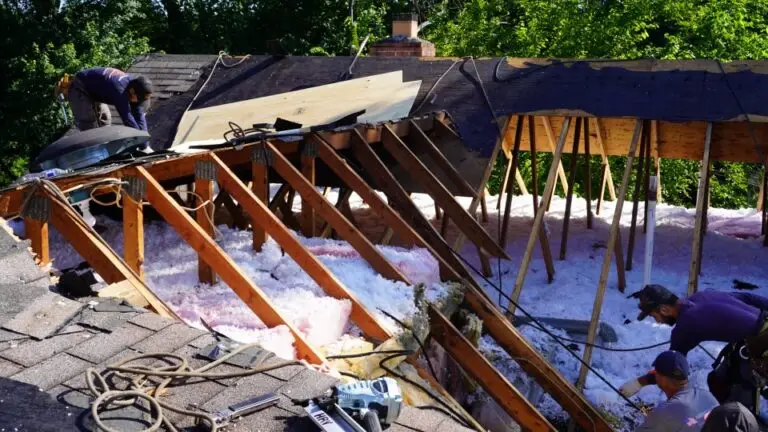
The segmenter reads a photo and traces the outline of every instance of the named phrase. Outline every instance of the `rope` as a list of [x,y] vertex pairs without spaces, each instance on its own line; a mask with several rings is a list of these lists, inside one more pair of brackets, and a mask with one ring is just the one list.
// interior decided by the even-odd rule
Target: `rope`
[[[107,432],[118,431],[107,426],[100,417],[100,412],[112,406],[120,407],[132,405],[143,399],[148,402],[155,420],[152,425],[142,432],[153,432],[159,430],[162,425],[169,430],[178,432],[165,414],[165,410],[193,417],[208,423],[211,432],[219,431],[220,426],[214,417],[204,411],[183,409],[163,401],[159,398],[168,387],[182,382],[189,378],[222,379],[243,377],[295,365],[306,365],[300,361],[284,361],[265,366],[228,373],[213,373],[207,372],[247,349],[260,346],[256,344],[246,344],[222,357],[197,369],[191,369],[185,357],[170,353],[154,353],[137,355],[106,367],[104,372],[100,373],[94,368],[87,368],[86,373],[86,381],[88,389],[96,399],[91,403],[91,414],[98,427]],[[110,388],[108,378],[113,375],[130,381],[128,390],[115,390]],[[136,365],[126,366],[130,363],[145,359],[156,359],[151,366]],[[160,377],[164,379],[154,386],[145,386],[149,377]],[[164,362],[168,366],[157,366],[158,361]]]

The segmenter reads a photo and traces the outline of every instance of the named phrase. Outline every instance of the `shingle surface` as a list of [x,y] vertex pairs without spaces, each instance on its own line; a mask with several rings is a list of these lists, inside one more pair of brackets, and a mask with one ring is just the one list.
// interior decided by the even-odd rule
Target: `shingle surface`
[[164,318],[156,314],[148,312],[144,312],[130,319],[129,323],[130,322],[139,326],[146,328],[150,330],[158,331],[174,323],[174,321],[169,319]]
[[8,377],[15,374],[19,372],[23,369],[23,366],[0,358],[0,377]]
[[152,331],[134,325],[126,322],[123,326],[110,333],[102,333],[94,336],[89,340],[82,343],[69,350],[69,353],[78,357],[94,363],[100,363],[130,346],[139,342],[153,335]]
[[80,373],[84,372],[92,364],[66,353],[61,353],[37,365],[11,376],[12,379],[34,385],[45,390],[49,389],[58,385]]
[[157,333],[148,337],[140,342],[133,345],[132,348],[138,351],[147,353],[154,352],[169,352],[177,349],[185,345],[190,341],[200,336],[204,332],[181,323],[176,323],[163,329]]
[[0,352],[0,357],[10,360],[28,367],[34,365],[52,357],[57,354],[86,341],[93,338],[93,334],[79,327],[68,327],[67,330],[73,330],[70,332],[64,331],[63,334],[55,335],[41,341],[29,340],[23,342],[12,348]]
[[37,298],[27,305],[25,309],[19,313],[12,319],[3,325],[5,329],[32,336],[37,339],[43,339],[55,333],[64,326],[83,308],[83,304],[66,298],[52,292],[49,292],[44,295]]

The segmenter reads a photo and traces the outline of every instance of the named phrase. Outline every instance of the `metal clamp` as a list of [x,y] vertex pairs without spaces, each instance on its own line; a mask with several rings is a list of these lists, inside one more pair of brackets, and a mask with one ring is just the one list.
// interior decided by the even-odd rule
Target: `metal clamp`
[[261,164],[267,166],[272,166],[274,156],[271,151],[267,146],[265,142],[261,142],[254,146],[251,155],[251,159],[254,163]]
[[128,183],[122,188],[128,196],[135,201],[140,202],[145,199],[146,193],[146,182],[144,179],[134,176],[127,176],[123,179]]
[[35,220],[47,222],[50,220],[51,212],[50,200],[46,196],[34,195],[29,198],[29,200],[26,205],[22,210],[22,216]]
[[214,162],[206,160],[200,160],[195,162],[195,178],[205,180],[216,180],[216,165]]

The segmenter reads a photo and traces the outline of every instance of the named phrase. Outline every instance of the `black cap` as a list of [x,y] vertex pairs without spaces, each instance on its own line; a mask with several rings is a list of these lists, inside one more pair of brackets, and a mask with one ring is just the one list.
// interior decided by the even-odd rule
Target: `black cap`
[[671,351],[665,351],[658,355],[654,361],[653,366],[657,374],[680,381],[684,381],[687,380],[690,372],[688,363],[686,357],[679,352],[669,350]]
[[737,402],[729,402],[715,408],[709,413],[703,426],[700,432],[757,432],[760,430],[755,416],[744,406]]
[[644,286],[641,290],[630,295],[628,298],[638,298],[640,301],[639,307],[641,311],[637,318],[638,322],[642,320],[650,314],[653,310],[662,305],[673,305],[677,302],[678,298],[676,295],[663,286],[654,284]]

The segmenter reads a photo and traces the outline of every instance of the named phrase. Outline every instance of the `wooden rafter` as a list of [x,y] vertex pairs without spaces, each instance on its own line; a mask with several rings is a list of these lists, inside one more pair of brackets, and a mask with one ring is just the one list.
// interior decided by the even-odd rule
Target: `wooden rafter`
[[592,316],[590,322],[587,338],[588,345],[585,345],[583,358],[584,362],[581,367],[576,387],[583,390],[588,371],[587,365],[590,365],[593,346],[597,335],[598,324],[610,269],[611,261],[615,248],[615,244],[619,236],[621,217],[628,184],[629,184],[633,161],[638,142],[643,128],[642,121],[638,120],[636,124],[626,163],[621,186],[617,199],[605,254],[602,265],[599,283],[593,306]]
[[[477,193],[461,174],[457,170],[439,149],[436,145],[419,126],[416,122],[409,121],[410,131],[408,135],[409,141],[412,145],[421,150],[429,157],[454,185],[460,194],[472,197],[476,197]],[[443,125],[442,121],[437,123]]]
[[614,181],[610,169],[610,165],[604,141],[604,131],[601,122],[599,118],[594,118],[595,131],[597,140],[596,141],[598,149],[600,153],[603,164],[607,166],[608,168],[606,179],[606,183],[609,193],[610,199],[615,202],[616,196]]
[[[300,331],[280,313],[271,301],[266,295],[215,242],[168,194],[159,183],[142,167],[135,167],[136,173],[146,184],[147,199],[160,214],[177,232],[221,278],[268,327],[275,327],[283,324],[289,329],[294,338],[298,358],[305,359],[314,364],[324,364],[325,360],[322,355],[311,346]],[[215,164],[215,170],[217,174],[221,172],[221,165]]]
[[[269,200],[269,192],[268,167],[270,163],[265,150],[263,141],[254,146],[251,155],[251,171],[252,177],[251,182],[251,189],[254,196],[264,204],[268,204]],[[252,222],[251,224],[253,241],[252,242],[254,250],[261,251],[268,237],[266,232],[260,224]]]
[[[349,188],[339,188],[339,191],[336,204],[335,205],[336,209],[341,210],[344,208],[344,204],[348,201],[351,196],[352,192]],[[326,222],[320,234],[320,238],[328,238],[331,234],[333,232],[333,228],[331,224]]]
[[75,210],[67,203],[63,203],[55,197],[49,197],[51,208],[51,222],[56,229],[108,284],[112,284],[127,280],[137,292],[143,296],[155,312],[164,317],[180,319],[166,303],[154,294],[151,290],[114,250],[95,233]]
[[[553,154],[556,153],[557,145],[558,141],[556,142],[550,119],[546,116],[541,118],[547,137],[547,141],[549,145],[550,149]],[[562,161],[558,161],[557,166],[557,174],[564,194],[567,194],[569,187],[566,175],[562,165]],[[543,201],[546,205],[547,209],[549,209],[551,202],[551,196],[547,201]],[[565,129],[565,125],[563,125],[563,129]]]
[[454,220],[459,228],[477,245],[492,255],[506,259],[510,259],[505,250],[492,239],[483,228],[456,200],[450,192],[435,176],[413,153],[397,135],[385,124],[383,135],[383,143],[386,150],[409,172],[411,176],[425,187],[438,205],[445,210],[447,216]]
[[592,230],[593,226],[592,197],[591,190],[591,157],[589,119],[585,117],[583,126],[584,128],[584,142],[585,148],[584,152],[586,164],[585,162],[584,184],[585,198],[587,210],[587,228]]
[[330,270],[303,246],[299,241],[287,228],[242,182],[214,153],[208,155],[217,167],[217,177],[220,185],[227,190],[243,207],[254,222],[261,225],[267,232],[327,294],[337,299],[349,299],[352,304],[351,318],[368,337],[374,340],[382,341],[387,339],[391,336],[378,322],[376,318],[364,307],[352,292],[343,285]]
[[701,249],[700,245],[703,240],[704,207],[705,207],[707,198],[706,193],[706,185],[709,176],[712,135],[713,126],[711,122],[707,122],[705,135],[704,152],[701,164],[699,182],[696,205],[696,215],[693,233],[693,243],[691,251],[691,260],[689,270],[688,288],[687,289],[688,295],[694,294],[697,290],[699,274],[699,265]]
[[524,430],[539,431],[557,431],[554,427],[486,358],[483,354],[468,341],[434,305],[429,305],[428,309],[431,327],[431,335],[471,377],[478,381],[486,391]]
[[[316,192],[315,186],[315,181],[316,171],[315,167],[316,151],[313,144],[304,142],[300,159],[301,167],[301,174],[305,180],[309,183]],[[302,198],[301,205],[301,215],[302,231],[305,237],[314,237],[316,228],[315,213],[314,207],[311,201],[305,197],[306,193],[300,194]],[[276,153],[281,156],[283,154]]]
[[479,317],[488,333],[509,356],[516,361],[525,372],[529,375],[567,411],[585,431],[596,432],[608,432],[613,430],[597,409],[588,402],[583,395],[530,344],[490,300],[474,287],[469,287],[464,294],[464,301],[468,308]]
[[[405,275],[384,257],[381,253],[344,215],[322,196],[308,180],[271,144],[267,141],[266,145],[273,155],[273,167],[279,175],[287,181],[302,196],[302,201],[319,213],[321,217],[331,225],[341,238],[350,243],[371,266],[384,277],[392,280],[410,283]],[[314,142],[307,143],[314,147]]]
[[[514,195],[514,186],[509,178],[505,178],[504,185],[506,185],[506,189],[502,189],[502,193],[499,194],[499,199],[498,203],[500,204],[502,195],[506,194],[506,199],[502,222],[502,226],[500,235],[501,239],[500,242],[502,247],[505,247],[507,243],[507,239],[511,206]],[[507,174],[508,175],[517,170],[519,161],[520,149],[519,151],[522,133],[524,116],[517,116],[517,125],[516,125],[514,142],[512,150],[512,156]]]

